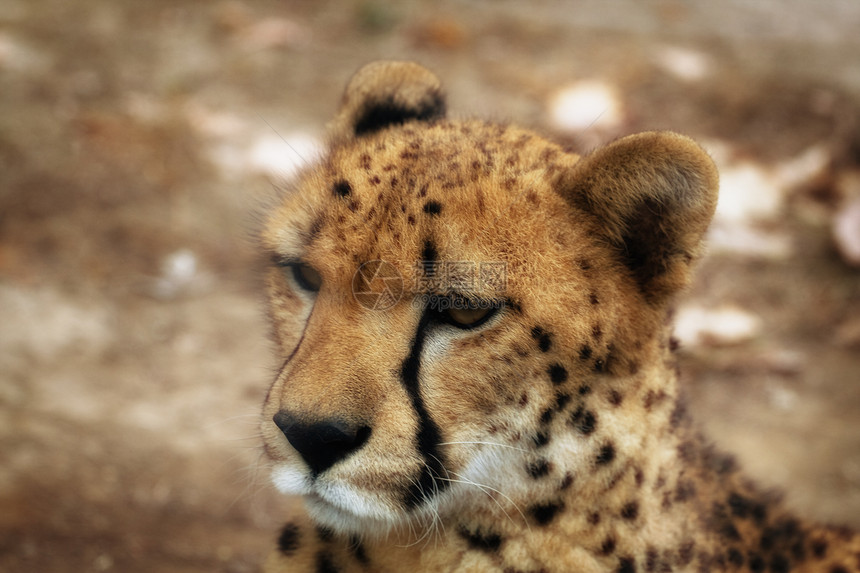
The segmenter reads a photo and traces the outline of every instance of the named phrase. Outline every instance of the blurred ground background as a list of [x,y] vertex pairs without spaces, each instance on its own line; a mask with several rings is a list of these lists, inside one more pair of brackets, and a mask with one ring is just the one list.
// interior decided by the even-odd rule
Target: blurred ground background
[[860,139],[860,4],[851,0],[663,1],[339,1],[0,0],[0,570],[12,572],[254,572],[289,504],[270,492],[257,438],[256,413],[273,371],[253,249],[254,214],[277,181],[314,156],[347,78],[363,63],[378,58],[414,59],[434,69],[447,84],[453,113],[516,121],[549,133],[584,150],[621,134],[652,128],[679,130],[699,138],[719,162],[723,175],[723,197],[698,280],[678,308],[683,369],[695,410],[714,440],[737,455],[761,483],[785,489],[789,504],[816,518],[860,526]]

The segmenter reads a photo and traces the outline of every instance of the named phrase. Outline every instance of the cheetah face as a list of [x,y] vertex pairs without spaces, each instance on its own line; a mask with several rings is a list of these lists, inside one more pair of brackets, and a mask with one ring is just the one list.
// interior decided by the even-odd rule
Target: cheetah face
[[[593,461],[595,414],[583,411],[583,397],[608,378],[630,374],[629,362],[618,348],[628,344],[656,352],[659,343],[642,334],[661,318],[662,301],[686,279],[686,269],[698,237],[672,231],[672,217],[698,218],[702,233],[714,204],[698,190],[716,185],[710,162],[694,144],[675,135],[651,134],[621,141],[582,160],[527,131],[482,123],[446,121],[438,79],[413,64],[374,64],[359,72],[347,89],[327,156],[304,176],[268,218],[262,241],[272,260],[267,279],[274,334],[283,363],[264,403],[262,431],[276,486],[284,492],[303,496],[312,517],[321,525],[343,532],[373,534],[425,524],[450,513],[510,511],[523,499],[566,487]],[[642,205],[660,214],[629,221]],[[666,146],[681,150],[666,160]]]

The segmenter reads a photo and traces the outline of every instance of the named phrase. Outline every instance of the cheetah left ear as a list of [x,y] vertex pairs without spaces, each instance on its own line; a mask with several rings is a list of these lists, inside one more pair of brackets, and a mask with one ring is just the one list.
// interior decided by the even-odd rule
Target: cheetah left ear
[[446,114],[446,103],[439,79],[431,72],[418,64],[407,62],[380,61],[366,65],[357,72],[350,81],[343,96],[338,114],[330,126],[330,130],[336,139],[340,139],[365,136],[389,127],[415,120],[428,122],[444,118]]
[[560,177],[557,188],[569,203],[596,218],[601,233],[631,273],[647,301],[657,306],[689,282],[691,262],[698,256],[703,236],[715,211],[718,192],[718,173],[712,160],[700,146],[687,137],[667,132],[649,132],[622,138],[586,156]]

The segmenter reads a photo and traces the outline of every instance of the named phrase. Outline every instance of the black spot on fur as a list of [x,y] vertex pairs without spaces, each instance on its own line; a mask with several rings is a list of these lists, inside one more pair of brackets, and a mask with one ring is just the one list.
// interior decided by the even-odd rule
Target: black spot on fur
[[502,541],[501,535],[494,533],[484,533],[479,531],[473,532],[464,527],[460,527],[458,530],[459,535],[465,539],[471,548],[487,552],[495,552],[500,548]]
[[788,573],[790,569],[790,563],[784,555],[780,554],[775,554],[771,559],[771,561],[769,569],[771,573]]
[[541,425],[546,425],[550,423],[556,411],[551,407],[546,409],[541,413],[540,421]]
[[828,545],[827,541],[820,539],[813,541],[811,545],[812,552],[814,556],[818,559],[822,559],[827,555]]
[[545,459],[540,459],[527,465],[527,471],[533,479],[538,479],[546,476],[550,473],[551,465],[549,461]]
[[545,331],[539,326],[532,328],[531,335],[533,339],[537,340],[539,349],[543,352],[547,352],[551,348],[552,342],[551,338],[551,334]]
[[734,548],[730,548],[728,552],[728,562],[739,569],[744,563],[744,558],[742,554],[738,549]]
[[656,548],[649,546],[646,550],[646,555],[645,570],[650,573],[655,571],[657,567],[658,554]]
[[756,553],[751,553],[748,558],[750,571],[754,573],[762,573],[765,569],[765,562],[762,556]]
[[556,363],[550,366],[548,370],[552,383],[557,385],[565,382],[568,378],[568,373],[566,369],[561,365]]
[[605,372],[606,368],[606,362],[602,359],[599,358],[595,360],[594,367],[595,372],[600,373],[601,373]]
[[580,387],[578,391],[581,396],[585,396],[591,392],[591,387],[587,385]]
[[587,436],[594,432],[596,428],[596,419],[594,414],[590,411],[585,410],[581,405],[577,410],[572,413],[570,420],[573,426],[581,433]]
[[767,516],[767,507],[763,503],[755,501],[750,501],[748,507],[748,516],[757,524],[761,525],[765,523]]
[[339,180],[334,183],[332,188],[335,195],[341,197],[345,197],[349,196],[352,190],[351,186],[349,182],[345,180]]
[[631,557],[624,557],[620,559],[618,570],[618,573],[636,573],[636,567],[634,559]]
[[849,573],[849,572],[845,567],[838,565],[832,566],[829,573]]
[[323,221],[321,217],[313,221],[310,229],[309,234],[311,241],[315,240],[318,236],[323,226]]
[[587,345],[583,345],[579,352],[579,359],[584,361],[589,359],[592,355],[592,351],[591,347]]
[[539,525],[544,526],[551,522],[556,515],[564,508],[563,502],[554,503],[550,502],[544,504],[540,504],[530,507],[528,511]]
[[623,519],[628,520],[634,520],[638,517],[639,511],[639,505],[637,501],[631,501],[626,504],[622,507],[620,515]]
[[695,545],[693,541],[689,540],[684,542],[679,548],[678,554],[679,564],[682,566],[686,566],[692,561],[694,554],[695,549]]
[[426,202],[423,207],[423,211],[428,214],[435,216],[440,214],[442,210],[442,206],[439,202],[430,200]]
[[622,403],[623,399],[622,394],[615,390],[611,390],[609,396],[609,401],[612,405],[617,407]]
[[[802,538],[794,542],[790,549],[793,558],[797,561],[802,561],[806,560],[806,552]],[[857,566],[860,568],[860,565]]]
[[573,482],[573,475],[569,472],[565,474],[565,475],[559,487],[559,490],[565,490],[571,486]]
[[334,565],[329,554],[324,551],[322,551],[317,554],[316,565],[316,573],[338,573],[337,569]]
[[696,449],[694,444],[690,441],[683,441],[678,445],[677,449],[680,459],[685,462],[689,463],[693,461],[696,453]]
[[685,479],[679,479],[675,491],[675,501],[681,502],[685,502],[691,499],[695,495],[696,491],[695,485],[691,480]]
[[741,537],[729,514],[729,512],[724,504],[719,503],[715,503],[713,507],[709,523],[711,529],[715,531],[724,538],[729,541],[740,541]]
[[582,418],[576,426],[577,430],[584,435],[588,436],[594,432],[596,428],[596,423],[597,423],[595,415],[590,411],[585,411]]
[[398,102],[392,97],[376,101],[369,101],[365,108],[357,116],[354,128],[355,135],[361,136],[373,133],[388,127],[405,123],[412,120],[429,121],[441,118],[445,115],[446,107],[443,95],[438,90],[428,92],[420,103],[412,107],[407,107]]
[[599,524],[601,520],[601,515],[597,512],[592,512],[588,515],[587,519],[589,524],[594,526]]
[[698,565],[697,569],[698,573],[708,573],[711,571],[711,567],[712,563],[715,559],[708,553],[701,550],[697,555]]
[[282,554],[289,556],[298,548],[300,535],[299,526],[288,522],[283,528],[278,538],[278,548]]
[[677,428],[683,420],[687,419],[687,410],[686,405],[680,398],[676,402],[672,412],[670,416],[670,424],[672,428]]
[[571,399],[570,395],[566,394],[561,394],[556,397],[556,402],[554,408],[556,412],[560,412],[564,409]]
[[658,395],[657,391],[652,390],[648,390],[643,401],[643,405],[647,411],[651,411],[655,402],[657,401]]
[[613,536],[609,536],[604,539],[599,550],[599,554],[606,556],[612,554],[615,550],[616,545],[616,541]]
[[323,542],[327,542],[333,540],[334,532],[330,528],[323,526],[317,526],[316,530],[319,540]]
[[606,465],[612,462],[615,458],[616,454],[614,446],[611,442],[602,446],[598,454],[595,459],[596,465]]
[[358,536],[354,536],[351,538],[350,549],[353,555],[358,562],[364,565],[369,564],[369,558],[366,553],[364,546]]
[[538,432],[533,439],[534,442],[537,447],[542,447],[548,444],[550,440],[550,436],[545,432]]

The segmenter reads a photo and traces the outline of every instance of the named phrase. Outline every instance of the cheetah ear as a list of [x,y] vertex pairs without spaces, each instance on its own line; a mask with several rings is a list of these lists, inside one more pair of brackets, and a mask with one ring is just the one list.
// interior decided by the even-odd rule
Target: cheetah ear
[[399,125],[413,120],[422,121],[432,121],[446,117],[446,104],[440,81],[433,73],[423,67],[411,62],[399,62],[381,61],[369,64],[360,69],[351,79],[344,93],[338,114],[329,128],[336,139],[341,139],[365,136],[394,125]]
[[595,217],[605,239],[615,248],[620,259],[630,271],[646,299],[653,304],[660,304],[689,281],[691,264],[699,253],[702,239],[716,208],[718,189],[718,173],[712,160],[700,146],[687,137],[667,132],[649,132],[623,138],[597,150],[577,163],[559,179],[559,190],[571,204]]

